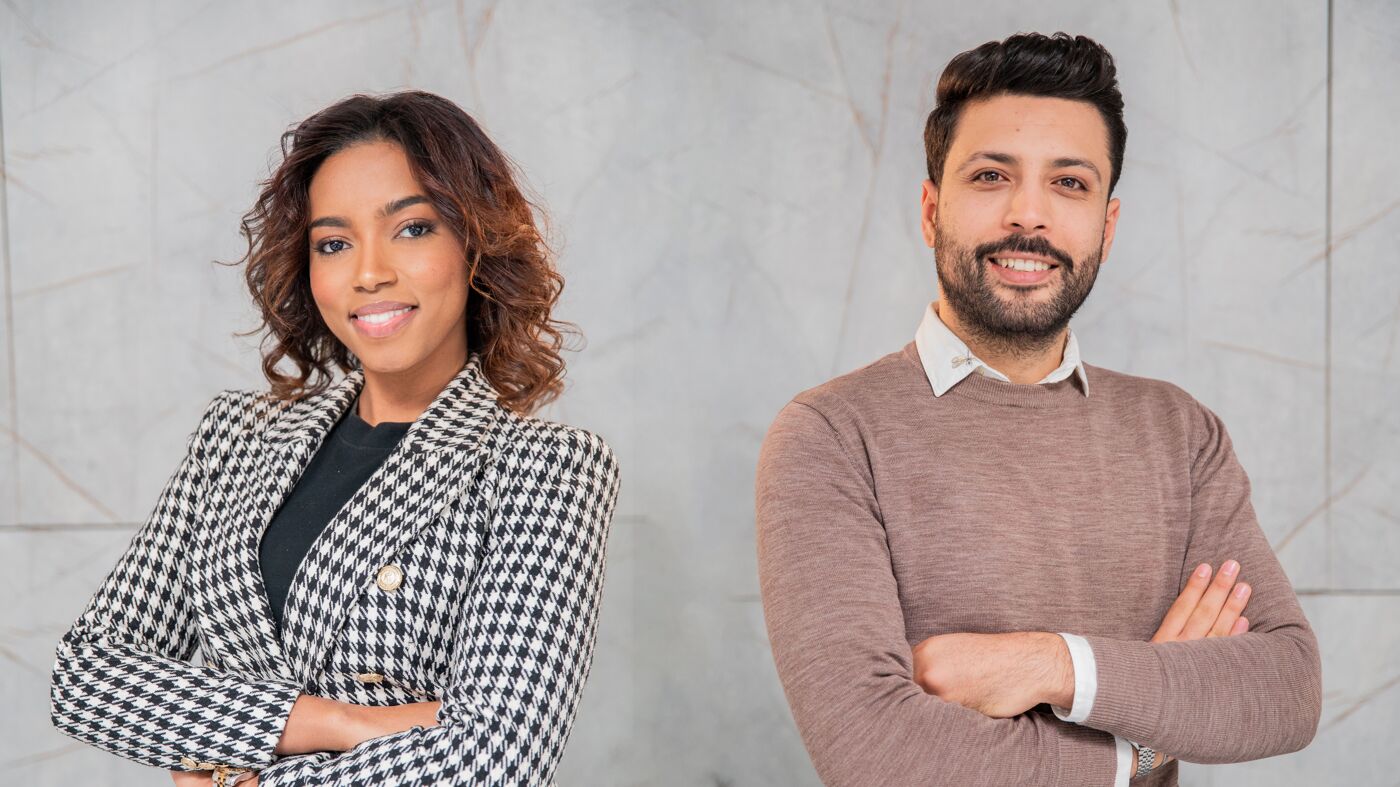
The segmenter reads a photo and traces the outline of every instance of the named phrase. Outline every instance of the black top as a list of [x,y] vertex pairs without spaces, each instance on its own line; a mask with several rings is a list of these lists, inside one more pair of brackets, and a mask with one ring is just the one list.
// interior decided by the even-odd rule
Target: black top
[[409,429],[412,423],[384,422],[371,426],[357,415],[357,399],[326,437],[283,504],[264,531],[259,550],[260,567],[273,618],[280,631],[288,591],[300,564],[321,532],[353,495],[374,473]]

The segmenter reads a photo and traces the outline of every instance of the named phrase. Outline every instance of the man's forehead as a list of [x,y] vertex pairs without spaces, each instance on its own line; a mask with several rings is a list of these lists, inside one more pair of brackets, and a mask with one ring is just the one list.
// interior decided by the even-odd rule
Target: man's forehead
[[959,166],[989,151],[1013,157],[1020,163],[1046,163],[1058,160],[1079,159],[1096,162],[1105,173],[1109,166],[1108,129],[1097,109],[1089,102],[1039,96],[1003,95],[968,103],[960,114],[950,146],[950,165]]

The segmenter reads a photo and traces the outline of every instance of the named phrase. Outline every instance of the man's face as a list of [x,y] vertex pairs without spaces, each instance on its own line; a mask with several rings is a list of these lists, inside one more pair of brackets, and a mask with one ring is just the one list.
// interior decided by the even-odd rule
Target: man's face
[[922,201],[924,239],[934,250],[943,301],[951,308],[958,323],[984,340],[1032,346],[1046,343],[1058,335],[1087,296],[1111,245],[1118,212],[1118,199],[1107,199],[1110,166],[1106,125],[1091,103],[1053,98],[1007,95],[975,102],[962,109],[939,185],[925,180]]

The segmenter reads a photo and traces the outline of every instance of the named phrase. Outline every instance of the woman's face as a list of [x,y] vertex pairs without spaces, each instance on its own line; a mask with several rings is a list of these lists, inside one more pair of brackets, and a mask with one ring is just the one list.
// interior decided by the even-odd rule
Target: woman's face
[[425,373],[455,374],[467,359],[465,319],[468,294],[464,245],[441,218],[410,171],[404,151],[394,142],[377,141],[352,145],[326,158],[313,177],[309,191],[310,288],[321,315],[333,334],[357,356],[368,374]]

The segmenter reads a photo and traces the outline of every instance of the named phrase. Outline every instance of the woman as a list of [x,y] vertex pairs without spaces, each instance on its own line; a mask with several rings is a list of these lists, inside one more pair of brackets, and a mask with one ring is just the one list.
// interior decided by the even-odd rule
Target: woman
[[177,784],[535,784],[549,781],[562,752],[591,661],[607,534],[619,484],[615,460],[605,442],[588,432],[527,417],[562,390],[562,325],[550,317],[562,286],[506,158],[460,107],[416,90],[382,97],[354,96],[312,116],[283,136],[284,158],[244,221],[248,286],[262,312],[268,393],[225,391],[210,403],[151,516],[58,648],[51,690],[53,723],[77,739],[135,761],[172,770]]

